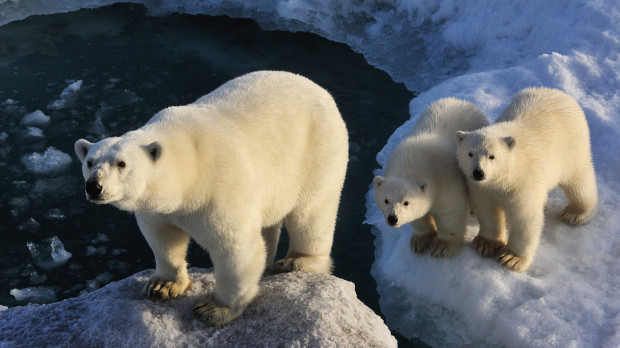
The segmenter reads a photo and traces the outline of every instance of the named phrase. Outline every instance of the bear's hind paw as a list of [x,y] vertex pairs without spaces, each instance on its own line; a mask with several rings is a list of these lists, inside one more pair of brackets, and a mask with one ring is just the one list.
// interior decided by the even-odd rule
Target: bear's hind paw
[[435,258],[448,258],[454,256],[459,250],[461,243],[456,241],[447,241],[440,238],[434,238],[429,248],[431,256]]
[[231,322],[243,313],[244,308],[234,309],[221,304],[216,300],[213,293],[202,298],[193,309],[193,315],[201,321],[210,326],[221,327]]
[[510,270],[514,272],[522,272],[526,271],[529,267],[530,263],[529,259],[524,256],[518,256],[513,253],[506,248],[499,252],[498,259],[497,259],[499,263]]
[[299,257],[289,257],[276,261],[271,269],[271,273],[275,274],[296,271],[300,271],[320,274],[323,273],[331,274],[331,258],[328,256],[301,256]]
[[170,281],[164,280],[154,276],[146,283],[142,290],[142,294],[152,299],[162,300],[171,299],[175,298],[181,295],[186,291],[191,288],[191,283],[189,280],[181,281]]
[[500,251],[506,246],[502,241],[491,240],[478,236],[473,239],[472,243],[475,249],[481,257],[492,257],[497,256]]
[[565,223],[571,225],[580,225],[586,223],[591,217],[592,213],[586,213],[581,210],[574,209],[568,206],[562,210],[562,211],[559,215],[560,219]]

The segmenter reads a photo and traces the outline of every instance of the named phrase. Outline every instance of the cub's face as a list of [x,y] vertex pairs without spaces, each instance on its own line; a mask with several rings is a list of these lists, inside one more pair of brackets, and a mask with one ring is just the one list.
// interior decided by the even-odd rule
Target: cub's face
[[427,184],[413,182],[407,179],[395,177],[388,177],[376,176],[373,181],[375,190],[374,195],[375,202],[385,216],[387,225],[394,227],[399,227],[423,216],[430,210],[431,202],[429,195]]
[[458,131],[456,134],[458,163],[466,179],[477,183],[480,185],[487,185],[499,183],[506,178],[513,166],[515,151],[516,141],[512,136],[500,137],[493,137],[479,131],[467,132]]
[[110,203],[123,210],[133,211],[137,210],[137,202],[143,195],[147,188],[147,184],[154,165],[161,153],[161,145],[156,142],[148,145],[144,145],[135,140],[114,137],[104,139],[94,144],[82,138],[75,143],[75,151],[82,164],[82,170],[85,181],[85,192],[87,200],[99,204],[105,204]]

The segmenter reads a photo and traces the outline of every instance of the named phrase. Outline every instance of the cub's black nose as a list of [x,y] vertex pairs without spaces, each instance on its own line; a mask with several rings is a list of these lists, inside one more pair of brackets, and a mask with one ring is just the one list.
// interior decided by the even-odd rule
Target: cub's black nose
[[483,180],[485,176],[485,173],[480,169],[475,169],[473,172],[473,176],[474,180],[479,181]]
[[389,215],[387,219],[388,223],[391,225],[396,225],[398,221],[398,218],[394,215]]
[[91,196],[95,196],[95,197],[100,195],[102,191],[102,187],[98,181],[96,180],[88,180],[85,185],[85,189],[87,193]]

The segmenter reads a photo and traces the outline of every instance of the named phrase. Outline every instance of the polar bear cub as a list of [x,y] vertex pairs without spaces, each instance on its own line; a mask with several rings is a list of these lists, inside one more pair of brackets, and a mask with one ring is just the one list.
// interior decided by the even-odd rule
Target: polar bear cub
[[[499,254],[498,261],[512,271],[523,272],[529,268],[538,245],[544,222],[543,210],[549,190],[559,185],[565,193],[569,202],[560,215],[562,221],[574,225],[585,223],[594,215],[597,205],[597,186],[591,156],[589,131],[584,113],[576,101],[559,90],[544,88],[526,88],[517,94],[511,103],[494,124],[474,132],[457,132],[458,154],[459,165],[466,177],[469,185],[472,206],[480,223],[480,232],[473,242],[477,250],[482,256],[494,256]],[[507,238],[506,223],[510,232]]]
[[454,133],[460,129],[476,130],[489,124],[483,113],[474,104],[454,98],[444,98],[434,102],[424,110],[411,133],[394,149],[388,160],[385,170],[384,176],[376,176],[373,181],[375,202],[385,216],[387,224],[393,227],[398,227],[408,223],[413,224],[414,232],[411,241],[411,247],[414,252],[421,253],[430,250],[432,257],[450,257],[456,253],[463,241],[470,210],[465,182],[456,160],[456,145],[454,141]]
[[[155,115],[142,127],[118,137],[106,138],[94,144],[82,139],[75,142],[75,151],[81,161],[87,199],[94,203],[111,204],[123,210],[134,212],[140,229],[153,251],[156,263],[156,273],[143,289],[149,297],[159,299],[174,298],[184,293],[190,285],[185,258],[190,237],[207,250],[214,264],[216,281],[214,293],[203,298],[194,309],[195,316],[210,325],[221,326],[237,318],[257,294],[259,280],[267,266],[277,272],[299,271],[330,273],[332,264],[330,256],[337,211],[348,160],[348,133],[335,103],[328,92],[306,78],[287,72],[259,71],[235,78],[189,105],[166,108]],[[289,255],[274,264],[274,258],[282,224],[286,227],[290,238]]]

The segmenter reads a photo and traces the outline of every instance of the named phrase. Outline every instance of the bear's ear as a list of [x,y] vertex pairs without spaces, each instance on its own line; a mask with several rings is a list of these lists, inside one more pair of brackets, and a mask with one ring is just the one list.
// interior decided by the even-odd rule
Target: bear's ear
[[154,162],[158,160],[161,156],[162,152],[162,146],[159,142],[155,141],[150,144],[145,147],[145,148],[148,153],[150,157]]
[[373,183],[376,189],[377,188],[381,186],[381,185],[385,180],[385,178],[381,176],[377,176],[373,179]]
[[423,193],[425,192],[427,188],[427,184],[426,182],[416,181],[416,183],[420,189]]
[[514,137],[510,136],[509,136],[502,138],[502,141],[504,141],[508,147],[510,149],[514,148],[515,144],[516,146],[516,141]]
[[79,140],[75,142],[74,147],[75,152],[81,162],[83,162],[89,150],[92,145],[93,144],[84,139],[79,139]]
[[467,134],[467,132],[461,131],[460,130],[455,133],[455,138],[457,141],[457,143],[461,143],[465,138]]

